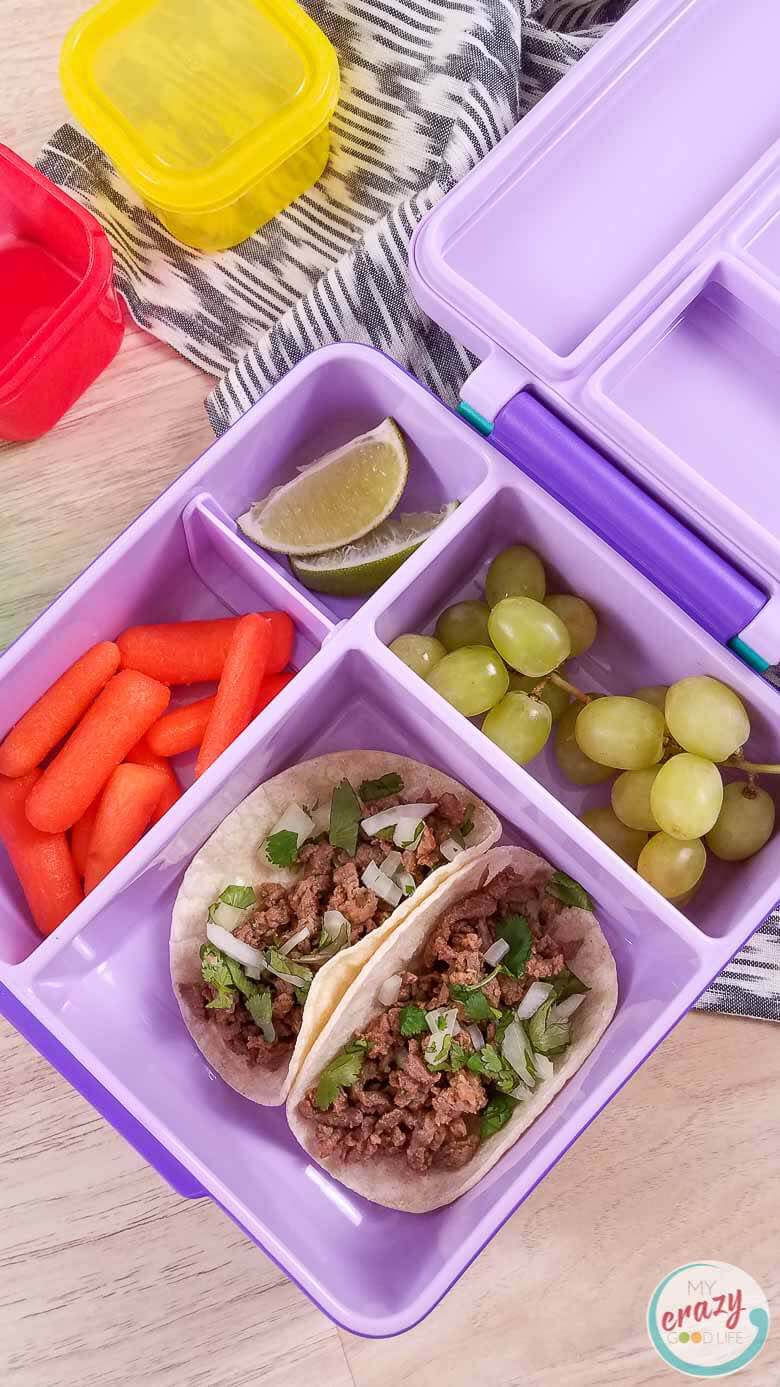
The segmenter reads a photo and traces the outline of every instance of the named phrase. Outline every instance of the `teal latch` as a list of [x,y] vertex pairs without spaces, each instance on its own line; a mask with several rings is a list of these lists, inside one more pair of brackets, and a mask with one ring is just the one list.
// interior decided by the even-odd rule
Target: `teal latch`
[[478,431],[484,436],[488,436],[492,433],[494,426],[492,422],[488,420],[466,402],[461,400],[458,404],[457,409],[460,414]]
[[729,647],[746,663],[755,670],[763,674],[770,668],[770,664],[739,637],[734,636],[729,642]]

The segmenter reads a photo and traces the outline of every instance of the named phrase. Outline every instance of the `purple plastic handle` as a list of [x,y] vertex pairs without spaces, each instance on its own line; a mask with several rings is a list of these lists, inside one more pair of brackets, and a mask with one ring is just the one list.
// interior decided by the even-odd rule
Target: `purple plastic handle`
[[490,440],[505,456],[579,518],[717,639],[726,644],[743,630],[766,604],[768,596],[605,457],[527,391],[521,391],[498,413]]
[[101,1114],[168,1183],[179,1195],[189,1198],[208,1197],[207,1192],[188,1170],[138,1122],[24,1006],[0,983],[0,1014]]

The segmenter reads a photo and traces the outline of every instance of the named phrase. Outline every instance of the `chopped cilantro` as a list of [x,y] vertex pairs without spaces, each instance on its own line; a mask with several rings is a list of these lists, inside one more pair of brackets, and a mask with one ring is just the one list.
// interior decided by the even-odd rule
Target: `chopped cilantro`
[[272,1019],[272,1012],[273,998],[269,988],[257,988],[246,1000],[246,1006],[254,1022],[263,1032],[265,1038],[268,1043],[273,1043],[276,1037]]
[[449,988],[450,995],[453,999],[463,1004],[465,1017],[469,1022],[492,1021],[497,1021],[501,1015],[500,1011],[491,1006],[483,991],[478,987],[469,987],[462,984],[451,984]]
[[235,999],[235,994],[232,975],[229,966],[229,962],[225,955],[208,941],[202,945],[200,950],[201,970],[204,982],[215,989],[216,994],[207,1005],[207,1009],[232,1009]]
[[452,1045],[452,1037],[447,1033],[444,1037],[439,1050],[433,1050],[433,1038],[424,1049],[423,1056],[426,1065],[431,1072],[437,1073],[449,1068],[449,1058]]
[[390,824],[385,828],[379,830],[373,834],[373,838],[392,842],[395,832],[395,825]]
[[592,911],[593,907],[593,902],[588,894],[578,882],[562,871],[555,871],[547,884],[546,892],[566,905]]
[[269,837],[265,845],[266,858],[276,867],[283,868],[292,866],[297,857],[298,849],[298,836],[293,830],[281,830]]
[[519,1101],[507,1093],[498,1092],[491,1097],[481,1115],[479,1133],[482,1142],[500,1130],[508,1121]]
[[470,1055],[467,1061],[467,1066],[471,1071],[481,1075],[503,1092],[508,1092],[515,1088],[519,1080],[515,1072],[498,1051],[493,1044],[487,1043],[480,1051]]
[[295,997],[298,1004],[302,1006],[305,1004],[311,984],[307,983],[295,988]]
[[450,1049],[449,1060],[449,1066],[452,1072],[456,1073],[465,1066],[468,1058],[468,1054],[464,1047],[455,1041],[453,1041]]
[[403,788],[403,781],[400,775],[396,773],[389,773],[375,780],[367,780],[362,782],[359,788],[360,797],[366,805],[373,802],[400,793]]
[[469,803],[466,807],[463,820],[459,826],[458,831],[464,839],[472,832],[474,827],[473,814],[474,805]]
[[225,955],[225,962],[231,977],[233,985],[246,997],[250,997],[257,989],[256,983],[252,979],[248,978],[241,965],[236,961]]
[[360,1075],[369,1045],[367,1040],[359,1038],[351,1042],[333,1058],[321,1073],[317,1086],[315,1098],[316,1106],[321,1110],[326,1110],[332,1106],[340,1090],[355,1083]]
[[353,858],[356,852],[360,820],[362,816],[361,805],[350,782],[345,778],[334,789],[331,802],[329,830],[329,840],[332,847],[344,849]]
[[567,967],[550,980],[555,990],[555,1001],[561,1001],[573,995],[587,993],[590,989],[580,978]]
[[509,1025],[516,1019],[514,1010],[510,1008],[501,1012],[500,1019],[497,1023],[495,1041],[496,1045],[500,1048],[502,1045],[505,1033]]
[[502,960],[501,965],[512,977],[520,978],[523,974],[532,950],[532,935],[530,927],[525,917],[517,915],[509,915],[499,922],[495,930],[496,938],[506,940],[510,946],[509,950]]
[[256,899],[254,889],[250,886],[231,884],[224,889],[219,898],[222,903],[240,909],[246,909],[255,904]]
[[399,1028],[402,1035],[406,1037],[416,1036],[423,1033],[428,1029],[425,1010],[420,1006],[413,1004],[407,1004],[401,1008],[399,1016]]
[[299,986],[304,986],[308,989],[313,979],[313,974],[310,968],[296,962],[276,948],[271,946],[265,955],[269,970],[278,976],[282,975],[286,978],[297,980]]
[[550,1020],[550,1013],[556,999],[552,994],[539,1008],[527,1023],[527,1033],[534,1052],[551,1057],[562,1054],[568,1046],[570,1039],[570,1029],[568,1019]]

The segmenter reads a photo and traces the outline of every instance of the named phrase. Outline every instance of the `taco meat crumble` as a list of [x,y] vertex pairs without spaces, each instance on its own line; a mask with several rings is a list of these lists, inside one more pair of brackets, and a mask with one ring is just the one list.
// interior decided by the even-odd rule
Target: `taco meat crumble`
[[[500,1034],[515,1017],[513,1010],[537,981],[564,977],[579,993],[587,990],[567,967],[580,948],[580,939],[560,948],[550,931],[563,904],[547,890],[553,870],[541,860],[537,868],[520,876],[509,867],[445,910],[410,971],[400,974],[396,1001],[376,1015],[327,1068],[299,1105],[300,1114],[314,1126],[316,1156],[350,1162],[390,1156],[404,1161],[415,1173],[436,1169],[459,1169],[471,1160],[482,1141],[509,1119],[519,1078],[502,1056]],[[432,1033],[425,1015],[438,1009],[455,1007],[457,1024],[439,1062],[430,1060]],[[525,957],[508,951],[504,958],[516,968],[492,967],[484,958],[507,920],[517,922],[509,936],[519,940],[526,928]],[[338,1077],[351,1054],[359,1073],[332,1093],[321,1088],[331,1072]],[[472,1037],[475,1026],[483,1044],[476,1046]]]

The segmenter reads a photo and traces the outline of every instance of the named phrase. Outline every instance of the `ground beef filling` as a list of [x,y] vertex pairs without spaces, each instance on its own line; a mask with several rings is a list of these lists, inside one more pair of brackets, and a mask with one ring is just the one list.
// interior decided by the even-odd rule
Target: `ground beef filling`
[[[560,949],[550,931],[561,905],[545,891],[551,870],[542,863],[535,875],[521,877],[507,869],[445,911],[410,972],[403,973],[397,1002],[376,1016],[356,1038],[369,1043],[358,1081],[339,1091],[331,1107],[322,1112],[316,1104],[316,1085],[305,1095],[299,1111],[314,1126],[316,1151],[320,1157],[356,1162],[379,1156],[394,1157],[416,1172],[438,1169],[459,1169],[470,1161],[480,1145],[480,1115],[495,1091],[489,1081],[465,1068],[452,1072],[431,1072],[423,1057],[427,1036],[404,1038],[399,1027],[403,1008],[410,1002],[424,1009],[457,1005],[460,1027],[456,1040],[469,1054],[474,1051],[462,1003],[451,999],[450,985],[476,983],[490,972],[482,957],[495,939],[494,925],[509,913],[523,914],[530,925],[534,944],[522,978],[499,974],[483,990],[495,1009],[515,1007],[535,979],[550,977],[562,971],[578,950],[580,941]],[[493,1042],[497,1028],[492,1021],[478,1025],[485,1041]]]
[[[393,911],[389,905],[361,883],[361,876],[372,860],[380,867],[388,853],[395,850],[391,842],[376,838],[359,842],[354,858],[324,839],[305,844],[298,857],[299,876],[291,885],[267,882],[255,886],[256,904],[235,931],[235,937],[259,949],[278,948],[305,926],[310,934],[294,946],[293,957],[315,971],[327,961],[318,944],[325,910],[339,910],[349,923],[351,945],[383,923]],[[270,974],[264,974],[262,985],[270,988],[273,1000],[272,1017],[277,1039],[269,1045],[249,1013],[240,994],[236,993],[232,1008],[208,1009],[216,991],[207,984],[191,988],[190,1000],[202,1017],[219,1028],[228,1047],[253,1063],[264,1064],[280,1058],[282,1047],[289,1053],[302,1024],[303,1004],[292,985]],[[402,865],[418,886],[429,873],[444,862],[439,846],[465,821],[466,805],[455,794],[446,793],[437,799],[424,790],[415,802],[436,802],[436,809],[426,818],[423,832],[415,848],[402,853]],[[411,801],[401,796],[391,796],[364,807],[365,816]]]

